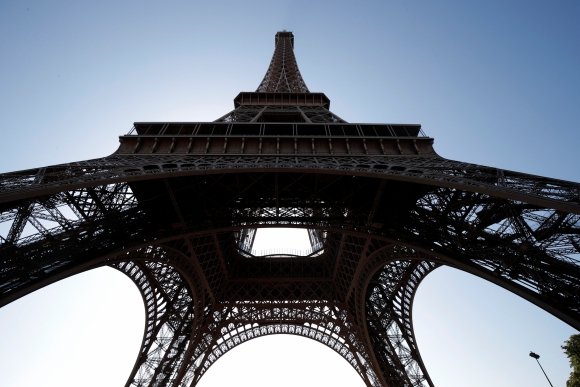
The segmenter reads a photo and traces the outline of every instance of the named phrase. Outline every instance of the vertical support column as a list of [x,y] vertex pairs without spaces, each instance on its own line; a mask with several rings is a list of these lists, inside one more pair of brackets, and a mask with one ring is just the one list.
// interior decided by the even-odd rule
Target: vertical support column
[[366,323],[367,335],[384,378],[388,386],[409,386],[424,387],[426,382],[430,387],[434,386],[421,359],[414,335],[412,324],[412,302],[418,286],[425,276],[439,266],[435,262],[407,260],[409,261],[392,261],[388,263],[373,276],[367,289],[365,298],[366,306]]

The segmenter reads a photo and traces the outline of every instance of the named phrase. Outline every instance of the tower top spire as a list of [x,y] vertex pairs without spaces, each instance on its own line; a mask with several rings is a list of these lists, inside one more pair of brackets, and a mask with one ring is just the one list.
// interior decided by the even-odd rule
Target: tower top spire
[[259,92],[281,92],[304,93],[308,93],[309,91],[300,73],[293,50],[294,46],[294,36],[292,32],[286,31],[278,31],[275,37],[275,50],[269,67],[264,78],[256,91]]

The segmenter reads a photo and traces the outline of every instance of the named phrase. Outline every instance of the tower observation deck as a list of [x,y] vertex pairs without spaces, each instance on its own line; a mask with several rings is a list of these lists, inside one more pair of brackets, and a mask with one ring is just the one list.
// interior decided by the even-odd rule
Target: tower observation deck
[[[126,386],[195,386],[213,363],[232,348],[255,337],[281,333],[300,335],[329,346],[349,362],[367,386],[433,386],[413,332],[412,303],[418,286],[427,275],[440,266],[450,266],[488,280],[524,298],[580,330],[580,184],[446,159],[438,155],[419,124],[349,123],[330,111],[330,99],[323,93],[309,91],[296,64],[293,32],[277,32],[274,54],[264,78],[255,92],[240,92],[234,99],[233,110],[212,122],[136,122],[112,155],[102,158],[0,174],[0,222],[7,231],[0,235],[0,307],[61,279],[101,266],[110,266],[128,275],[141,292],[147,312],[143,341]],[[252,248],[257,228],[290,227],[307,229],[311,244],[309,251],[290,253],[259,253]],[[24,233],[26,225],[36,231]]]

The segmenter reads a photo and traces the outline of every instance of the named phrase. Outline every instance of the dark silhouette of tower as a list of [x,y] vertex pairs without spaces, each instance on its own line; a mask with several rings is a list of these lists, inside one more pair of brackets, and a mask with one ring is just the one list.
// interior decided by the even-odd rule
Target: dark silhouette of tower
[[[330,101],[323,93],[310,93],[300,73],[293,53],[294,35],[286,31],[276,33],[276,48],[268,70],[256,92],[241,92],[234,100],[235,109],[213,122],[137,122],[130,133],[120,137],[120,148],[110,157],[0,174],[0,222],[10,222],[9,232],[0,236],[0,306],[56,281],[99,266],[112,266],[129,276],[140,290],[146,307],[146,325],[142,344],[127,386],[193,386],[222,354],[251,338],[283,332],[312,338],[334,349],[354,367],[368,386],[432,386],[413,333],[412,302],[419,283],[438,266],[446,265],[477,275],[523,297],[580,330],[580,184],[449,160],[438,156],[419,125],[348,123],[329,111]],[[295,256],[290,251],[261,257],[252,247],[256,229],[264,227],[295,227],[307,229],[312,248]],[[38,231],[29,235],[22,234],[27,223]]]

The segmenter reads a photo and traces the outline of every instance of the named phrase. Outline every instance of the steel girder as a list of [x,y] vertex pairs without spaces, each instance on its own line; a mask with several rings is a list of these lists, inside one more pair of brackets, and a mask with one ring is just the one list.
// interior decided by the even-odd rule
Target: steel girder
[[298,122],[317,123],[345,123],[346,121],[322,106],[273,106],[251,105],[242,105],[213,122],[254,122],[267,121],[267,117],[272,114],[281,115],[285,115],[288,117],[296,117]]
[[[386,381],[389,386],[434,386],[422,361],[414,334],[412,320],[412,303],[419,284],[429,273],[440,265],[435,261],[416,260],[417,253],[398,246],[390,246],[375,257],[375,261],[384,261],[377,265],[367,265],[368,269],[374,266],[375,274],[370,278],[366,278],[366,293],[364,297],[366,314],[361,315],[365,318],[368,331],[368,338],[373,349],[373,353]],[[411,260],[404,260],[405,258],[416,258]],[[384,259],[389,259],[385,265]],[[399,256],[398,261],[394,258]]]
[[580,184],[445,159],[440,157],[376,156],[298,156],[249,156],[155,155],[140,156],[114,155],[110,157],[3,174],[0,175],[0,203],[87,187],[101,186],[106,184],[184,175],[217,172],[252,171],[306,171],[357,175],[408,181],[482,193],[514,200],[521,200],[537,205],[577,213],[580,209]]
[[[142,184],[157,183],[165,189],[176,216],[164,219],[151,214],[146,201],[139,202],[136,181],[98,185],[101,179],[94,179],[93,186],[83,188],[78,183],[61,186],[62,192],[47,193],[39,179],[30,179],[26,199],[4,201],[0,218],[7,226],[0,253],[2,258],[1,287],[3,304],[49,283],[90,268],[109,264],[126,272],[138,285],[149,309],[147,294],[161,294],[169,305],[176,294],[202,294],[199,316],[210,316],[199,322],[199,329],[208,329],[212,316],[238,316],[238,303],[245,299],[244,313],[256,317],[264,309],[273,313],[281,307],[274,300],[299,301],[301,308],[284,308],[288,317],[306,313],[309,307],[335,305],[331,313],[347,313],[352,324],[343,326],[339,332],[354,332],[359,350],[347,352],[337,349],[355,367],[367,385],[432,385],[422,363],[412,331],[411,301],[419,281],[432,269],[443,264],[474,273],[521,295],[574,326],[579,326],[579,217],[575,198],[578,192],[578,184],[506,172],[498,182],[497,169],[478,167],[483,172],[495,171],[494,179],[463,169],[472,184],[480,183],[482,193],[464,182],[461,189],[442,183],[447,177],[423,179],[428,173],[416,174],[385,167],[376,174],[377,159],[361,168],[359,165],[343,168],[346,160],[334,163],[335,173],[327,174],[332,160],[326,160],[322,169],[275,168],[279,172],[264,172],[267,168],[240,168],[230,172],[215,167],[230,160],[213,160],[214,172],[204,175],[163,170],[151,176],[143,164],[151,165],[153,159],[141,158]],[[240,328],[248,324],[227,323],[228,317],[213,325],[214,333],[205,336],[206,350],[199,349],[197,357],[186,357],[201,341],[191,341],[185,346],[184,331],[193,332],[192,317],[175,319],[183,324],[173,327],[148,320],[146,332],[157,329],[158,340],[146,336],[131,382],[135,385],[195,384],[211,364],[234,343],[240,343],[249,338],[283,331],[311,337],[313,335],[334,348],[336,337],[312,332],[316,331],[292,318],[276,323]],[[225,243],[232,230],[287,224],[326,231],[325,256],[319,262],[322,274],[307,281],[306,274],[316,272],[316,263],[296,260],[291,270],[283,262],[267,270],[256,261],[253,267],[227,257],[237,252]],[[419,194],[397,223],[389,222],[384,203],[391,201],[390,192],[402,190],[405,183]],[[204,187],[202,205],[216,216],[204,215],[194,208],[184,207],[180,198],[187,186]],[[180,288],[176,279],[164,284],[155,283],[156,273],[169,273],[169,277],[196,284],[197,291]],[[147,355],[151,342],[182,346]],[[179,251],[180,263],[159,257],[163,251]],[[414,158],[414,165],[449,161]],[[188,261],[191,274],[179,275]],[[254,203],[256,192],[262,192],[261,204]],[[166,309],[152,313],[153,317],[167,314]],[[32,235],[21,234],[28,223]],[[165,358],[165,353],[178,351],[181,354]],[[222,334],[236,339],[219,341]],[[170,310],[183,311],[179,303]],[[161,165],[161,156],[151,156]],[[379,159],[387,167],[390,159]],[[174,291],[155,289],[170,286]],[[275,182],[278,181],[277,207]]]
[[126,274],[138,287],[144,300],[146,311],[146,322],[144,336],[137,360],[126,385],[143,386],[171,386],[183,379],[188,374],[187,363],[200,347],[199,341],[202,334],[201,330],[211,309],[212,301],[204,291],[202,280],[198,277],[198,269],[187,256],[175,249],[175,242],[173,247],[159,246],[140,249],[109,259],[108,264]]
[[[193,247],[187,242],[174,240],[171,247],[161,246],[137,250],[108,260],[108,264],[127,274],[139,288],[146,306],[146,324],[144,337],[137,361],[126,386],[186,386],[195,385],[211,365],[221,356],[234,347],[250,339],[272,334],[292,334],[310,338],[328,346],[345,358],[357,371],[368,386],[380,386],[361,335],[344,304],[329,300],[308,299],[289,301],[243,301],[214,303],[203,288],[204,280],[198,278],[190,259],[191,251],[184,250],[183,246]],[[179,246],[184,253],[178,251]]]
[[221,304],[219,309],[215,309],[211,315],[207,325],[208,333],[208,349],[195,374],[184,385],[195,385],[211,365],[221,356],[234,347],[248,340],[267,335],[284,333],[307,337],[326,345],[338,353],[353,366],[368,386],[380,386],[379,382],[362,341],[359,329],[353,324],[347,311],[343,310],[343,305],[322,300],[311,302],[266,302],[262,303],[242,302],[230,304]]
[[[226,138],[222,154],[171,154],[176,142],[165,126],[158,133],[167,144],[168,154],[155,153],[158,139],[153,139],[150,155],[116,154],[108,157],[0,175],[0,306],[60,279],[107,264],[129,276],[141,292],[147,311],[144,338],[127,386],[194,386],[218,357],[247,340],[269,334],[286,333],[312,338],[334,349],[354,367],[367,386],[433,386],[419,352],[412,325],[412,302],[420,281],[435,268],[446,265],[478,275],[527,299],[580,330],[580,184],[443,159],[433,152],[421,152],[411,135],[410,154],[403,152],[395,135],[397,156],[377,155],[355,154],[332,155],[316,155],[312,138],[312,155],[226,155]],[[279,31],[273,59],[257,93],[243,93],[235,99],[236,108],[216,122],[260,122],[345,123],[328,110],[330,101],[323,94],[310,94],[300,74],[293,52],[293,34]],[[239,249],[240,237],[259,227],[306,227],[324,245],[320,255],[271,259],[249,255]]]

